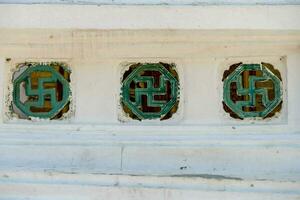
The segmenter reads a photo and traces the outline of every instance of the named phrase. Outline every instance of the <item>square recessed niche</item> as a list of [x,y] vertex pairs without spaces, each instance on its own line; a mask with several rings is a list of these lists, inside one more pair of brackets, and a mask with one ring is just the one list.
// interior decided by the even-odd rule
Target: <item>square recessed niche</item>
[[248,58],[231,58],[222,63],[220,70],[220,101],[222,105],[222,112],[225,119],[229,121],[244,122],[260,123],[269,122],[281,123],[286,121],[287,115],[286,73],[286,61],[285,57],[266,57]]
[[178,71],[176,66],[174,63],[160,62],[143,62],[145,63],[136,62],[124,65],[121,75],[120,100],[120,113],[119,117],[120,121],[171,121],[178,118],[181,112],[179,108],[181,99],[180,92],[180,80]]
[[52,62],[32,62],[8,63],[11,69],[9,73],[10,78],[8,81],[8,88],[6,96],[7,100],[5,106],[9,108],[6,111],[6,116],[8,120],[14,119],[33,120],[61,120],[70,118],[72,111],[73,113],[72,104],[71,77],[71,70],[67,63],[51,61]]

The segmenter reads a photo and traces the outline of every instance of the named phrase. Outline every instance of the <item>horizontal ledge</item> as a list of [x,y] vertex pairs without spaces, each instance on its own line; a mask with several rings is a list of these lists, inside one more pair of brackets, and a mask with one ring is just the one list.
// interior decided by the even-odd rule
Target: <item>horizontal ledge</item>
[[32,145],[42,146],[111,146],[109,145],[118,146],[126,145],[133,146],[155,145],[163,146],[212,147],[251,147],[256,148],[260,147],[264,148],[269,147],[284,147],[298,149],[300,148],[300,132],[296,133],[292,133],[288,132],[284,133],[240,133],[230,129],[227,133],[224,129],[217,132],[211,131],[206,132],[196,131],[172,131],[170,130],[157,132],[158,129],[154,129],[149,131],[128,131],[130,130],[124,131],[69,131],[56,130],[51,131],[47,130],[16,131],[0,131],[0,137],[1,138],[0,146],[34,146]]
[[178,6],[174,7],[170,6],[118,6],[109,5],[105,6],[87,5],[22,5],[0,4],[0,28],[59,28],[98,29],[247,29],[280,30],[300,30],[300,6],[295,5],[277,6],[182,6]]
[[[249,192],[254,193],[291,194],[300,195],[299,190],[300,183],[298,182],[262,180],[244,180],[239,178],[205,174],[201,175],[165,176],[154,176],[149,175],[145,176],[131,175],[105,174],[97,174],[75,173],[53,172],[11,171],[0,171],[0,185],[1,195],[6,195],[11,193],[9,192],[16,192],[15,194],[22,191],[14,191],[11,189],[24,186],[32,189],[45,188],[53,186],[74,188],[82,186],[93,189],[94,187],[123,188],[129,188],[144,189],[148,188],[155,189],[174,189],[187,190],[210,191],[236,192],[247,193]],[[8,190],[3,190],[3,188],[8,188]]]
[[207,134],[210,135],[219,134],[230,135],[234,134],[247,135],[277,135],[296,134],[300,135],[300,126],[295,124],[276,124],[272,123],[242,124],[226,124],[222,125],[218,124],[189,124],[175,125],[174,123],[156,124],[122,124],[118,123],[106,124],[89,124],[73,123],[75,124],[53,121],[37,122],[25,121],[21,123],[4,123],[0,124],[0,134],[28,134],[45,135],[64,134],[62,135],[71,134],[75,134],[89,133],[95,135],[127,135],[138,136],[142,133],[145,135],[154,135],[165,136],[180,135],[182,136],[187,135],[198,136]]
[[11,28],[0,28],[0,45],[25,46],[40,46],[59,45],[70,46],[75,44],[80,45],[92,43],[102,45],[105,43],[110,44],[154,44],[159,43],[170,44],[174,43],[179,44],[209,44],[246,45],[260,44],[262,43],[272,45],[288,44],[299,45],[300,43],[300,30],[228,30],[224,29],[214,30],[190,30],[174,29],[170,30],[160,29],[154,29],[150,30],[144,29],[137,30],[123,29],[124,30],[116,29],[109,30],[87,29],[82,30],[74,29],[47,29],[29,28],[25,29]]

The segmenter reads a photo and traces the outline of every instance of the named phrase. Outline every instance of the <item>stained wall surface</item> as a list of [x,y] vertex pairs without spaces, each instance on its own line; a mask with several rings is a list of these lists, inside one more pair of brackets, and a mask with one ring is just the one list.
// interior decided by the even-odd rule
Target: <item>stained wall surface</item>
[[[139,6],[43,5],[0,5],[0,117],[0,199],[74,199],[74,193],[78,199],[197,199],[201,196],[210,199],[299,199],[300,177],[300,145],[299,105],[300,67],[300,6],[216,6],[200,7],[181,6],[177,7],[163,6],[151,7]],[[27,121],[8,117],[11,71],[18,62],[32,62],[60,61],[68,63],[72,71],[72,114],[68,119],[59,121],[39,120]],[[124,122],[119,120],[120,80],[125,62],[161,62],[176,63],[180,80],[182,102],[177,120],[146,122]],[[260,62],[272,63],[282,73],[283,93],[283,109],[275,119],[258,121],[243,121],[230,118],[222,106],[222,73],[232,64],[240,61],[253,63]]]

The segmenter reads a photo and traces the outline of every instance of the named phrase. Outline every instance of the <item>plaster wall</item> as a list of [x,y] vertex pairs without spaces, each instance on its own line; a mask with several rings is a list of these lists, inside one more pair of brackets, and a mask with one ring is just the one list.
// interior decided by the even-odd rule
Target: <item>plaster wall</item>
[[[121,199],[197,199],[201,196],[207,199],[299,199],[300,164],[299,159],[300,126],[299,107],[300,41],[299,6],[285,6],[280,8],[271,6],[237,7],[181,7],[171,8],[167,6],[151,7],[114,7],[80,6],[0,5],[0,88],[0,106],[1,110],[0,127],[0,199]],[[10,80],[9,71],[17,62],[32,61],[48,61],[51,60],[68,62],[72,70],[72,81],[74,92],[74,115],[68,120],[58,122],[13,120],[6,117],[7,104],[6,99]],[[118,121],[118,109],[121,63],[138,61],[153,62],[159,61],[176,62],[183,89],[181,118],[176,121],[160,122],[125,123]],[[270,62],[280,69],[284,78],[284,106],[282,112],[277,119],[259,122],[248,121],[244,122],[230,119],[221,107],[222,73],[230,63],[240,60],[251,62],[264,61]],[[236,18],[235,12],[244,13],[243,18]],[[83,14],[77,17],[78,13],[89,13],[90,18]],[[154,14],[159,14],[159,18],[153,18]]]

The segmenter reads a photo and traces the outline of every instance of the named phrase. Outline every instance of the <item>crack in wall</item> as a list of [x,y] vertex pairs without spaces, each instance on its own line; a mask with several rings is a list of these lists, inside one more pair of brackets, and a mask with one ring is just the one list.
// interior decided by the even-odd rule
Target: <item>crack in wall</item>
[[124,148],[125,148],[122,144],[121,148],[120,157],[121,158],[120,161],[120,171],[124,170],[123,169],[123,156]]

